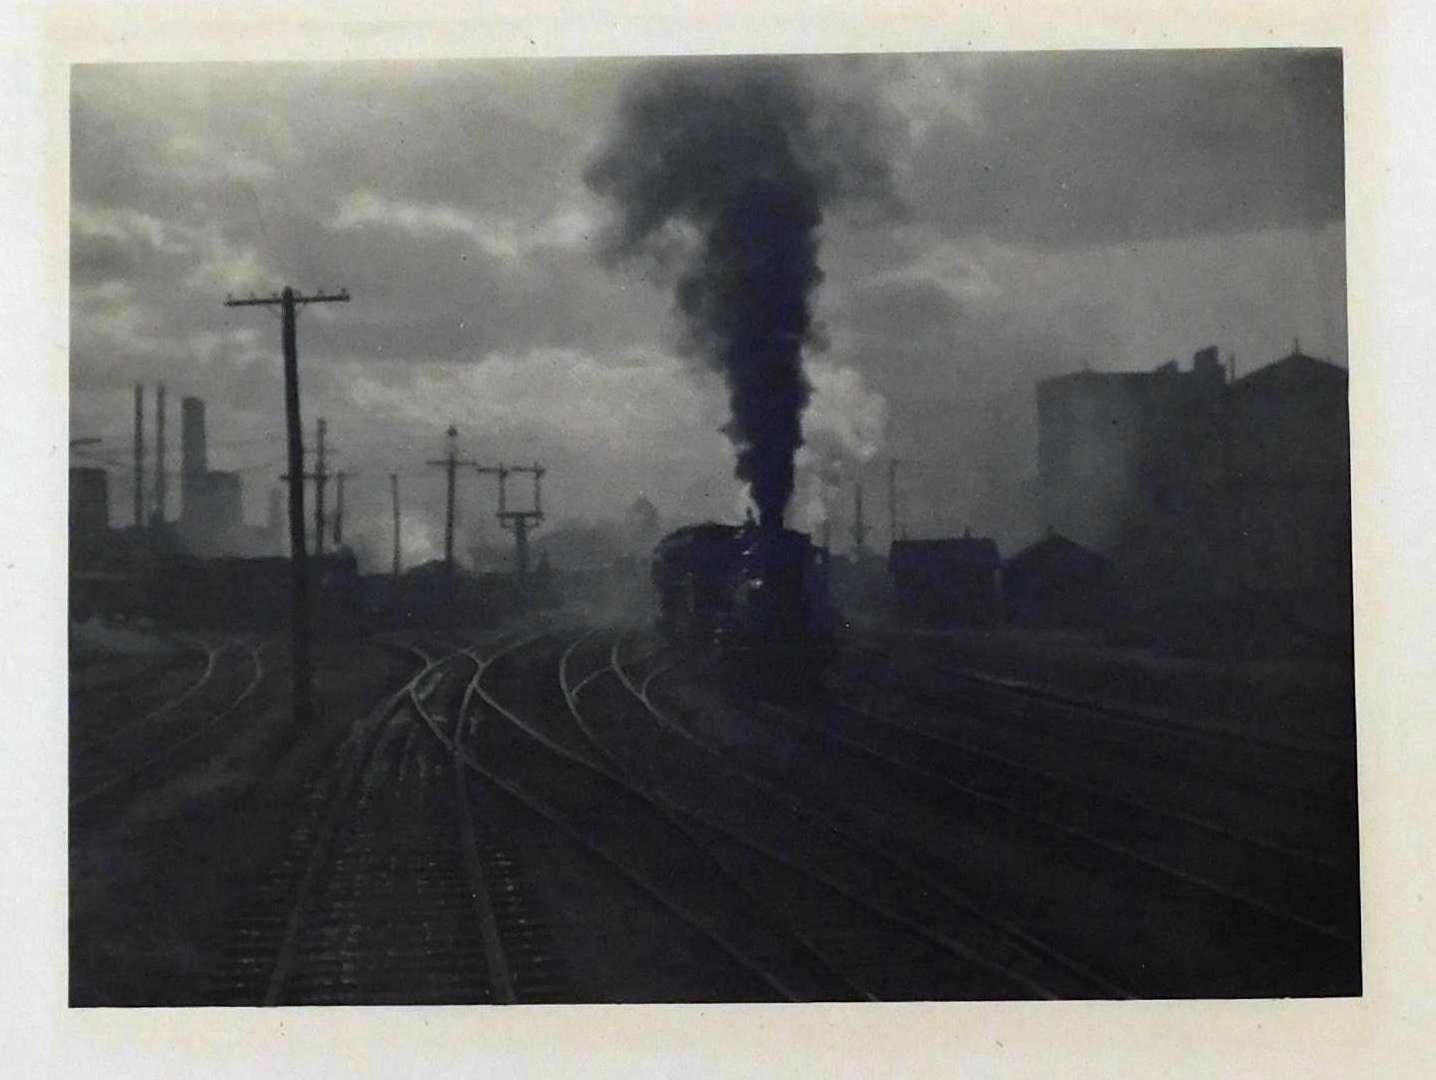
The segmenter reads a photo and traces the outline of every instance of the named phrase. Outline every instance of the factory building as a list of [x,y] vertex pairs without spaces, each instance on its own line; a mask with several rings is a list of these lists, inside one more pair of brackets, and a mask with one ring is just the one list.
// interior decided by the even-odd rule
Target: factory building
[[1346,370],[1293,348],[1288,356],[1233,382],[1212,347],[1197,353],[1187,372],[1169,364],[1148,373],[1079,373],[1045,381],[1038,386],[1039,467],[1044,525],[1109,558],[1131,597],[1174,611],[1184,607],[1196,621],[1213,611],[1244,611],[1252,634],[1264,633],[1255,623],[1321,626],[1333,636],[1350,636],[1350,468]]
[[219,536],[243,524],[241,478],[237,472],[209,471],[187,477],[181,520],[181,530],[185,535],[202,541],[207,538]]
[[258,555],[274,553],[269,529],[247,527],[244,522],[242,478],[238,472],[209,470],[208,460],[205,401],[195,397],[185,397],[181,405],[181,510],[177,529],[186,548],[194,554],[204,556],[227,555]]
[[184,478],[203,474],[207,472],[206,406],[203,400],[195,397],[185,397],[182,401],[182,466],[182,490]]
[[109,527],[109,493],[108,474],[105,469],[94,467],[70,467],[69,472],[69,546],[72,565],[91,566],[98,562],[103,554]]
[[1174,360],[1150,372],[1113,373],[1084,371],[1042,381],[1037,385],[1039,478],[1043,525],[1081,544],[1105,552],[1118,546],[1130,521],[1144,506],[1170,503],[1187,478],[1211,471],[1220,448],[1215,437],[1227,378],[1214,347],[1196,353],[1191,370],[1182,372]]

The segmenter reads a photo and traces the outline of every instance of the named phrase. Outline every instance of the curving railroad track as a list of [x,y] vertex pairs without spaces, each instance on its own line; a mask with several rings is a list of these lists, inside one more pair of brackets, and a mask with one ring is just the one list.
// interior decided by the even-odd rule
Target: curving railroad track
[[[848,822],[925,869],[938,881],[955,883],[991,910],[1002,910],[1070,954],[1086,956],[1107,975],[1148,996],[1233,995],[1352,992],[1360,984],[1359,923],[1355,870],[1334,857],[1291,847],[1178,810],[1076,780],[1083,767],[1070,743],[1063,769],[1044,767],[1045,744],[1035,764],[1014,747],[995,753],[984,728],[951,738],[929,713],[912,714],[898,695],[882,714],[837,699],[798,707],[751,701],[693,708],[671,701],[661,721],[740,762],[742,768],[814,808],[841,807],[856,816]],[[674,670],[671,660],[639,677],[634,689],[650,701],[653,682]]]
[[477,730],[490,733],[484,760],[515,762],[516,734],[526,737],[528,757],[567,776],[530,776],[519,784],[473,757],[471,763],[536,803],[540,792],[586,790],[585,802],[564,814],[548,800],[543,810],[580,834],[664,902],[719,939],[725,950],[788,998],[801,1000],[1121,996],[1122,988],[1010,926],[1005,928],[946,890],[934,891],[918,875],[852,834],[834,835],[831,821],[794,804],[790,797],[737,772],[671,730],[656,735],[651,711],[625,677],[611,636],[580,630],[566,639],[537,644],[539,668],[557,669],[557,679],[543,684],[532,677],[533,665],[517,665],[509,690],[524,699],[506,703],[481,684],[481,695],[507,726],[484,725]]
[[[1249,781],[1207,775],[1225,754],[1219,735],[1116,721],[1076,759],[1077,734],[1028,701],[1008,730],[962,706],[899,694],[765,702],[716,685],[697,658],[654,645],[640,632],[542,618],[505,633],[387,640],[414,660],[406,682],[346,730],[279,859],[258,879],[230,928],[211,996],[216,1003],[458,1004],[563,1001],[761,1001],[1087,998],[1347,993],[1359,986],[1359,917],[1353,875],[1341,855],[1226,812]],[[1163,770],[1180,772],[1183,753],[1201,765],[1187,783],[1220,789],[1217,797],[1162,789]],[[1130,784],[1104,783],[1135,760],[1148,762]]]
[[[194,683],[140,713],[108,726],[84,725],[91,733],[72,742],[70,757],[70,812],[74,823],[84,824],[152,787],[156,780],[194,764],[194,755],[204,750],[219,727],[251,705],[270,672],[263,657],[267,642],[246,638],[232,638],[205,644],[206,665]],[[82,727],[72,719],[72,731]]]

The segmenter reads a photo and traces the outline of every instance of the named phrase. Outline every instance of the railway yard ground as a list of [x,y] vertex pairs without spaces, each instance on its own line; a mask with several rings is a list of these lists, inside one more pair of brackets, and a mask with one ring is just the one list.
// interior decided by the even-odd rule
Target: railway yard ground
[[1316,663],[1266,670],[1169,662],[1003,636],[917,635],[874,626],[851,629],[821,680],[738,690],[711,656],[671,648],[642,625],[611,625],[575,611],[527,615],[501,625],[328,639],[317,649],[315,721],[296,731],[289,716],[287,650],[283,636],[75,627],[72,644],[70,742],[70,993],[75,1006],[1019,999],[1343,996],[1362,992],[1354,727],[1350,684]]

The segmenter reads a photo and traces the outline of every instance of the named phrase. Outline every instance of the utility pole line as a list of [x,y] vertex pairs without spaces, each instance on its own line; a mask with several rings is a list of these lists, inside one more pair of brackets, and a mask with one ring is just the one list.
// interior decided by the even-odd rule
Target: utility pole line
[[390,482],[392,503],[393,527],[392,570],[393,577],[397,580],[401,571],[400,514],[399,477],[397,473],[390,473]]
[[327,480],[325,468],[325,444],[327,421],[320,417],[317,421],[316,464],[312,477],[315,482],[315,557],[322,556],[324,549],[325,508],[325,491]]
[[305,537],[302,472],[303,456],[297,353],[297,310],[301,305],[329,302],[348,302],[350,298],[346,290],[333,294],[318,293],[305,297],[287,285],[281,293],[266,298],[226,299],[225,306],[280,306],[282,315],[282,340],[285,386],[285,405],[289,475],[296,478],[289,486],[289,516],[291,551],[293,682],[293,714],[296,724],[308,724],[313,719],[312,686],[309,633],[308,566]]
[[143,528],[145,523],[144,506],[144,484],[143,480],[144,466],[144,391],[143,384],[137,383],[134,388],[134,433],[133,437],[134,473],[134,495],[133,499],[134,523],[137,528]]
[[[327,445],[327,420],[320,418],[316,426],[316,466],[314,470],[300,474],[301,481],[315,481],[315,513],[313,529],[316,558],[323,555],[326,529],[332,526],[334,533],[333,541],[336,546],[342,541],[343,491],[343,478],[349,474],[342,471],[328,472],[327,465],[328,457],[338,453]],[[325,511],[327,484],[330,479],[337,480],[338,502],[335,514],[329,514]],[[289,482],[291,474],[285,473],[278,478],[285,483]],[[307,454],[311,451],[304,448],[303,453]]]
[[166,524],[167,498],[166,441],[166,389],[164,383],[159,383],[156,389],[155,506],[155,520],[158,525]]
[[427,462],[432,467],[442,467],[446,469],[446,509],[445,554],[444,560],[446,572],[452,574],[454,568],[453,555],[455,515],[456,471],[459,466],[479,468],[479,464],[471,460],[460,460],[457,455],[457,427],[451,423],[446,433],[447,449],[445,458]]

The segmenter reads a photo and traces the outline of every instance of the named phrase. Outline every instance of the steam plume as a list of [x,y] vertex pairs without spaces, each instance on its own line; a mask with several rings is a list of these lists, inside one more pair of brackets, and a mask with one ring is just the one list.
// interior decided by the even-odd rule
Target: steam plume
[[826,203],[839,196],[885,192],[886,171],[878,155],[867,152],[860,130],[842,123],[781,67],[742,64],[717,67],[663,68],[634,83],[624,101],[619,126],[585,176],[590,188],[618,204],[619,220],[606,245],[606,255],[620,260],[642,254],[669,255],[685,233],[697,236],[676,277],[675,302],[685,321],[685,349],[724,374],[729,395],[730,419],[725,431],[737,452],[736,475],[747,483],[764,525],[778,527],[794,488],[794,455],[803,442],[801,416],[812,391],[802,369],[802,346],[812,342],[811,294],[823,277],[818,265],[818,233]]

